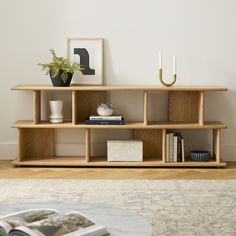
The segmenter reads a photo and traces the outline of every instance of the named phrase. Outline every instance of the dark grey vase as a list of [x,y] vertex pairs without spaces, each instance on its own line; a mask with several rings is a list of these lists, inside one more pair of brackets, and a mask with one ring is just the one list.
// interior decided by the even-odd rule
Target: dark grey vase
[[71,81],[72,79],[73,73],[67,73],[68,77],[66,81],[64,82],[62,78],[61,77],[61,76],[63,72],[61,70],[58,75],[53,77],[51,73],[51,70],[50,72],[50,76],[53,86],[58,87],[66,87],[70,86]]

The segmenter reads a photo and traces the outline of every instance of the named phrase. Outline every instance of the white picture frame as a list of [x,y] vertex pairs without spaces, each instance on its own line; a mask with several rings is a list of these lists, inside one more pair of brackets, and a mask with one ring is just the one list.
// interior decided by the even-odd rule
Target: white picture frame
[[77,63],[82,65],[86,68],[84,70],[75,72],[72,78],[72,84],[85,85],[103,85],[103,38],[68,38],[67,43],[67,54],[68,58],[71,63]]

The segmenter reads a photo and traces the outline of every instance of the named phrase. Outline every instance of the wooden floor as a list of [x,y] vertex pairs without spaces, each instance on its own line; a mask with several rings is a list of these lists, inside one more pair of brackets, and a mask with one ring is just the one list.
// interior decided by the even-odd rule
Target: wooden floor
[[13,167],[10,161],[0,161],[0,180],[5,178],[10,179],[145,179],[152,180],[157,179],[161,180],[174,179],[190,180],[199,179],[236,179],[236,162],[228,163],[226,168],[61,168],[33,167]]

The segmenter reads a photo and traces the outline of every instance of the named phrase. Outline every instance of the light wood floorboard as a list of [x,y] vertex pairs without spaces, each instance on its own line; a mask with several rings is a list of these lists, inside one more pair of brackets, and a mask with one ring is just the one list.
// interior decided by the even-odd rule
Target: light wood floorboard
[[236,162],[227,163],[227,168],[77,168],[33,167],[15,167],[11,165],[11,161],[0,161],[0,179],[66,179],[142,179],[153,180],[157,179],[161,180],[174,179],[184,180],[213,179],[236,179]]

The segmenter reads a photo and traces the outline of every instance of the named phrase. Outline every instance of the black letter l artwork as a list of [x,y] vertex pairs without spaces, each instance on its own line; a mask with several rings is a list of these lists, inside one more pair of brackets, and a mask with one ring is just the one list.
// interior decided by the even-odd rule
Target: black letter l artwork
[[83,66],[84,70],[80,71],[84,74],[82,75],[95,75],[95,69],[91,69],[89,65],[89,54],[87,50],[88,49],[82,48],[74,48],[74,54],[76,54],[80,56],[80,64]]

